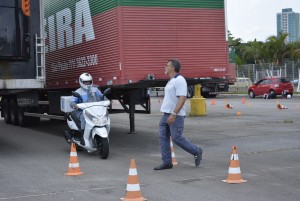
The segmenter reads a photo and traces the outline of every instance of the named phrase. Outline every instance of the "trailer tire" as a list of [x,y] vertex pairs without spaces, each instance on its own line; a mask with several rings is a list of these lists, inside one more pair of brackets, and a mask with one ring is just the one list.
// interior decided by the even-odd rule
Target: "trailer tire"
[[12,98],[12,100],[11,98],[9,102],[10,110],[10,120],[13,125],[18,125],[17,110],[18,109],[17,106],[16,99]]
[[214,98],[218,95],[216,94],[209,94],[209,97],[207,98]]
[[202,92],[202,96],[205,98],[209,98],[209,92]]
[[4,98],[3,100],[2,107],[3,116],[6,123],[6,124],[10,124],[11,122],[10,116],[9,105],[9,100],[8,98]]
[[17,115],[18,121],[20,126],[25,127],[27,127],[29,124],[30,118],[24,115],[24,108],[22,107],[18,107]]
[[187,93],[187,98],[192,98],[194,94],[194,86],[192,85],[190,86],[188,86]]
[[26,127],[26,119],[24,115],[24,109],[22,107],[18,107],[17,115],[18,119],[19,125],[23,127]]
[[18,107],[17,115],[18,121],[20,126],[25,127],[37,126],[38,125],[40,121],[40,117],[36,117],[26,116],[24,114],[25,111],[33,112],[37,112],[37,109],[33,108],[30,108]]

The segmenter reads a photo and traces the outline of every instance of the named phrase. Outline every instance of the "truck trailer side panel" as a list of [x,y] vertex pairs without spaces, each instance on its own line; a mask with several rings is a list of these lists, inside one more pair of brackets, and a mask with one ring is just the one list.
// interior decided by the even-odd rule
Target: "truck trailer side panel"
[[156,79],[161,79],[165,78],[164,71],[164,65],[169,58],[177,58],[181,60],[183,67],[180,73],[187,78],[202,77],[224,77],[228,72],[227,60],[228,54],[225,41],[224,12],[222,9],[190,8],[167,8],[147,7],[143,8],[137,7],[122,7],[123,25],[124,66],[126,70],[125,75],[126,79],[137,81],[140,79],[145,78],[147,74],[153,74]]
[[191,0],[139,1],[128,0],[119,1],[75,0],[69,1],[45,0],[45,7],[46,53],[46,87],[50,89],[55,88],[70,88],[78,86],[78,76],[85,71],[93,75],[95,84],[102,86],[109,85],[116,85],[132,83],[147,79],[148,74],[154,75],[155,79],[166,79],[163,67],[169,58],[177,58],[181,60],[183,67],[181,73],[188,78],[211,77],[228,78],[228,49],[225,35],[226,31],[225,25],[224,0]]

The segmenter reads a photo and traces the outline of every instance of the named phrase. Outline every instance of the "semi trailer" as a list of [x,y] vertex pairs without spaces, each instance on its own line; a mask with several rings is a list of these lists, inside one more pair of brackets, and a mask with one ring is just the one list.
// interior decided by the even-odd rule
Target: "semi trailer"
[[228,85],[233,83],[235,75],[234,69],[230,67],[227,35],[226,16],[226,0],[153,0],[149,1],[139,0],[70,0],[66,1],[56,0],[0,0],[0,82],[1,114],[7,124],[30,126],[38,124],[41,118],[64,119],[65,115],[60,109],[60,96],[70,96],[72,91],[79,87],[78,78],[81,73],[88,72],[93,76],[94,82],[102,90],[111,87],[111,92],[108,98],[119,102],[123,109],[116,109],[110,106],[110,113],[125,112],[129,114],[130,124],[130,132],[135,132],[134,113],[151,113],[151,106],[148,88],[164,87],[168,80],[164,72],[164,66],[170,58],[178,58],[182,64],[181,74],[187,79],[189,90],[188,96],[192,96],[194,85],[201,84],[203,97],[213,97],[220,93],[228,91]]

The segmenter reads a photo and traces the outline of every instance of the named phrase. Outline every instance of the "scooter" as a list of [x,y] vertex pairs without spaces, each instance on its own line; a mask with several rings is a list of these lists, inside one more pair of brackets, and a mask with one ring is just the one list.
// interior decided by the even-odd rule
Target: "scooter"
[[109,154],[109,141],[110,123],[110,119],[108,113],[108,108],[110,104],[110,100],[103,100],[106,94],[110,93],[111,89],[109,88],[104,91],[102,100],[95,102],[89,102],[83,103],[81,96],[76,92],[72,92],[73,96],[78,98],[79,100],[77,107],[83,111],[84,118],[86,122],[83,135],[79,130],[80,126],[80,120],[76,117],[74,112],[67,113],[67,123],[70,129],[64,131],[64,136],[68,143],[74,142],[79,149],[81,148],[85,150],[90,153],[99,151],[100,159],[106,159]]

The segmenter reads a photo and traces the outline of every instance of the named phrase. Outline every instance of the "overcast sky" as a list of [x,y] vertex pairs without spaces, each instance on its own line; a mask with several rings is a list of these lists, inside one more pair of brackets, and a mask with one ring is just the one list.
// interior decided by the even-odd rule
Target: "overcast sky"
[[283,8],[292,8],[294,12],[300,13],[300,0],[227,0],[227,8],[228,24],[228,28],[232,34],[236,38],[241,38],[244,42],[253,41],[256,37],[256,39],[261,41],[265,41],[268,36],[277,34],[276,19],[276,13],[281,13]]

